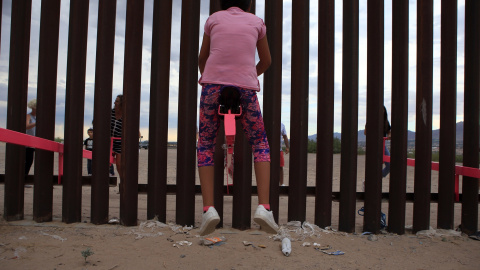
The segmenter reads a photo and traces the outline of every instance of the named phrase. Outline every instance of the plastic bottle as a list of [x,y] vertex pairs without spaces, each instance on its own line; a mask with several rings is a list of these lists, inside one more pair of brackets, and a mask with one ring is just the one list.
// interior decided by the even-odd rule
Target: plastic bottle
[[282,251],[284,255],[288,257],[291,253],[291,242],[289,238],[285,237],[282,241]]

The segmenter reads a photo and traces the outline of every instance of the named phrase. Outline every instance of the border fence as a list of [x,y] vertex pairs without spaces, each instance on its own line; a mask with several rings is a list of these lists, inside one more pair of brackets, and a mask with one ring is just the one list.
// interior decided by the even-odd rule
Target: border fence
[[[306,196],[315,196],[315,224],[322,227],[331,226],[333,200],[339,200],[339,230],[349,232],[355,231],[356,200],[362,196],[365,202],[364,231],[380,232],[381,200],[388,197],[388,231],[400,234],[405,232],[406,201],[413,201],[413,232],[430,228],[430,203],[438,201],[438,228],[453,229],[455,196],[455,133],[457,90],[457,1],[441,0],[441,69],[439,194],[431,193],[432,109],[433,81],[433,0],[417,1],[416,153],[414,193],[406,193],[409,44],[409,1],[392,0],[392,125],[390,189],[388,195],[382,192],[384,67],[384,0],[368,0],[367,57],[367,126],[369,133],[366,143],[365,193],[357,192],[357,151],[359,51],[359,0],[343,1],[342,120],[340,192],[332,192],[334,96],[334,0],[318,1],[318,90],[316,186],[307,186],[307,163],[309,80],[309,0],[294,0],[292,4],[291,77],[291,149],[289,187],[278,187],[279,169],[279,151],[271,151],[271,170],[270,203],[278,221],[279,195],[288,195],[288,220],[306,221]],[[147,193],[147,217],[165,221],[167,194],[176,194],[176,224],[194,225],[195,197],[201,190],[194,182],[196,166],[195,140],[197,112],[198,41],[200,24],[200,0],[182,0],[179,90],[177,167],[176,185],[167,185],[167,140],[169,100],[171,37],[172,13],[172,0],[154,0],[151,62],[148,182],[146,186],[138,184],[138,133],[139,127],[144,0],[127,0],[124,64],[124,84],[125,112],[122,146],[125,168],[124,190],[120,197],[120,219],[123,226],[137,225],[139,191]],[[87,37],[89,0],[70,0],[70,10],[67,66],[62,221],[68,223],[81,222],[82,151],[83,126]],[[115,34],[116,0],[99,0],[96,57],[94,107],[95,145],[93,160],[91,222],[95,224],[107,224],[109,211],[110,103],[112,96],[113,54]],[[464,142],[463,166],[479,170],[480,24],[480,0],[466,0],[465,17]],[[38,111],[37,137],[53,141],[55,110],[59,30],[60,0],[42,1],[41,11],[37,93]],[[25,133],[30,35],[31,0],[12,1],[8,97],[7,130]],[[270,148],[280,148],[280,117],[281,113],[283,0],[265,0],[265,14],[272,64],[264,76],[264,117]],[[233,190],[233,228],[248,229],[251,223],[251,198],[257,190],[252,184],[251,149],[240,131],[235,142],[235,186]],[[4,180],[5,190],[4,218],[9,221],[24,219],[24,146],[7,143]],[[37,149],[35,162],[33,219],[38,222],[52,221],[53,152]],[[478,230],[479,182],[477,178],[464,176],[460,200],[462,205],[461,228],[467,234]],[[225,193],[223,167],[222,134],[218,135],[215,158],[215,206],[222,217]],[[210,0],[210,14],[220,9],[218,0]]]

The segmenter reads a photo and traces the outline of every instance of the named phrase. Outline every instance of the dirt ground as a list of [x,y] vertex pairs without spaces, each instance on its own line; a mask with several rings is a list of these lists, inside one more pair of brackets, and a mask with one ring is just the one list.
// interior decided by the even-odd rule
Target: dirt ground
[[[313,225],[314,209],[314,198],[307,198],[307,222],[301,226],[297,223],[287,223],[288,197],[280,197],[280,223],[282,227],[280,235],[268,235],[252,223],[251,229],[243,231],[232,229],[232,197],[225,198],[224,228],[217,230],[208,237],[224,237],[225,241],[209,246],[200,245],[201,239],[197,234],[201,219],[201,197],[197,195],[195,224],[194,228],[185,228],[175,225],[175,196],[167,196],[167,224],[146,220],[147,195],[139,195],[138,208],[138,227],[126,227],[115,224],[97,226],[90,224],[90,187],[82,187],[82,223],[66,224],[61,222],[61,211],[62,187],[54,186],[53,222],[39,223],[32,221],[33,205],[33,187],[25,188],[25,220],[9,222],[0,217],[0,269],[211,269],[440,269],[480,269],[480,242],[454,231],[433,230],[413,235],[409,229],[405,235],[384,233],[377,235],[362,235],[363,219],[357,215],[355,234],[338,232],[338,203],[333,203],[331,229],[324,230]],[[169,149],[168,162],[168,184],[175,184],[176,149]],[[110,218],[119,217],[119,196],[116,187],[110,189]],[[139,183],[147,183],[147,160],[148,150],[140,150]],[[340,155],[334,155],[333,191],[339,191],[340,167]],[[315,155],[308,154],[308,185],[313,186],[315,182]],[[361,190],[365,172],[364,156],[358,156],[358,190]],[[281,251],[281,238],[286,236],[291,239],[292,253],[287,257]],[[5,144],[0,143],[0,175],[5,172]],[[413,168],[408,168],[407,192],[413,192]],[[431,226],[436,229],[437,204],[431,204]],[[432,171],[432,192],[438,192],[438,174]],[[412,224],[413,206],[410,202],[407,206],[407,226]],[[455,227],[459,226],[461,205],[455,204]],[[0,188],[0,210],[3,217],[4,201],[4,184]],[[289,183],[288,156],[286,154],[285,183]],[[388,215],[388,201],[382,204],[382,211]],[[383,191],[388,192],[388,177],[383,182]],[[326,253],[342,250],[343,255],[330,255]],[[252,198],[252,212],[256,206],[256,198]],[[357,202],[358,209],[364,202]],[[83,170],[86,176],[86,162]]]

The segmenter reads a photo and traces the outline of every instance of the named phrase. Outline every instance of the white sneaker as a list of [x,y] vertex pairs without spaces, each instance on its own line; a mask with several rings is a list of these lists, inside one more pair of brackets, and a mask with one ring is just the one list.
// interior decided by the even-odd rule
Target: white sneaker
[[274,219],[273,214],[272,212],[265,209],[263,205],[259,205],[256,210],[254,217],[254,222],[255,222],[261,226],[261,229],[269,233],[275,234],[277,233],[279,228]]
[[220,218],[217,212],[214,207],[210,207],[207,212],[203,213],[202,219],[202,223],[199,230],[199,235],[202,236],[209,234],[215,231],[215,229],[216,225],[220,222]]

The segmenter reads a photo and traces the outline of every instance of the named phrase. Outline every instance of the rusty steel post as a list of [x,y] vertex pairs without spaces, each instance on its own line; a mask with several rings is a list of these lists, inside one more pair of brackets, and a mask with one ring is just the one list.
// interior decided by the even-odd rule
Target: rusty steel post
[[318,40],[318,64],[317,123],[317,144],[315,206],[315,224],[323,228],[331,225],[332,205],[333,158],[334,94],[334,80],[335,20],[335,4],[334,0],[319,1],[318,9],[319,15]]
[[62,221],[68,223],[81,222],[82,177],[82,151],[84,107],[85,85],[88,21],[89,1],[77,0],[72,0],[70,4],[70,15],[67,66],[65,125],[64,168],[62,206]]
[[414,188],[415,198],[413,218],[413,233],[428,229],[430,225],[430,203],[431,183],[432,123],[432,106],[433,76],[433,0],[425,0],[417,2],[417,82],[416,111],[415,166],[415,181]]
[[380,230],[381,206],[382,182],[383,146],[384,120],[383,106],[384,92],[384,4],[383,0],[369,0],[367,6],[368,11],[367,28],[367,118],[366,129],[368,133],[366,137],[365,180],[365,202],[364,231],[378,233]]
[[440,105],[440,149],[438,195],[439,193],[437,224],[437,228],[448,229],[453,229],[454,219],[454,213],[455,167],[456,143],[456,113],[457,91],[456,87],[457,81],[457,1],[447,0],[449,1],[442,0],[441,7],[441,47],[441,82]]
[[[464,98],[464,116],[463,165],[468,167],[479,168],[479,117],[480,69],[480,2],[473,0],[467,0],[465,8],[465,75]],[[462,231],[467,234],[475,233],[478,229],[478,201],[479,179],[468,177],[463,177],[462,198],[462,211],[461,216]]]
[[249,229],[251,224],[252,178],[252,148],[247,140],[245,134],[243,133],[241,121],[237,120],[236,123],[236,129],[241,132],[236,133],[234,152],[235,152],[235,159],[234,164],[235,168],[234,173],[234,182],[232,218],[232,226],[233,228],[242,230]]
[[109,204],[109,179],[110,137],[111,106],[113,77],[114,52],[115,34],[116,4],[116,0],[99,1],[98,16],[97,41],[95,76],[94,107],[94,117],[93,121],[94,133],[94,150],[92,154],[92,176],[91,199],[91,222],[94,224],[104,224],[108,222]]
[[406,196],[407,163],[408,121],[408,32],[409,2],[401,0],[393,0],[392,4],[393,8],[392,21],[392,100],[391,125],[392,129],[391,152],[391,166],[389,196],[390,195],[388,217],[388,230],[393,233],[404,234],[405,230]]
[[308,155],[307,151],[308,143],[308,118],[309,96],[309,4],[308,0],[298,1],[292,2],[292,16],[297,19],[292,21],[292,53],[291,76],[291,134],[291,152],[290,160],[288,214],[288,220],[306,221],[306,197],[307,175],[307,165]]
[[195,182],[196,158],[195,149],[196,120],[198,104],[197,103],[198,59],[199,43],[198,45],[199,27],[200,2],[193,0],[183,0],[182,5],[181,28],[179,91],[178,124],[177,175],[176,217],[176,223],[182,225],[194,225],[195,197]]
[[343,0],[343,30],[342,89],[342,118],[341,131],[343,135],[341,138],[341,163],[340,184],[339,231],[352,232],[355,230],[356,199],[357,163],[357,151],[358,107],[358,77],[359,57],[358,53],[359,43],[359,15],[358,0],[351,1]]
[[[221,219],[218,225],[217,223],[217,228],[223,227],[224,197],[224,180],[225,175],[224,162],[225,161],[224,150],[222,146],[224,143],[224,135],[225,137],[223,121],[222,120],[217,134],[214,158],[214,205]],[[220,1],[218,0],[210,0],[210,15],[220,10],[221,10]]]
[[149,164],[148,177],[147,218],[152,220],[156,215],[159,221],[166,222],[166,206],[167,202],[166,189],[167,185],[168,127],[169,89],[171,41],[172,7],[172,0],[164,1],[156,0],[154,3],[152,47],[152,58],[150,98],[149,140],[148,163]]
[[[54,140],[55,130],[55,118],[57,78],[58,49],[60,14],[60,0],[53,1],[42,1],[41,12],[39,52],[37,95],[37,116],[38,124],[36,127],[36,136],[50,140]],[[36,149],[34,185],[33,212],[33,219],[37,222],[52,221],[53,197],[53,182],[43,180],[53,178],[53,170],[54,154],[53,152]]]
[[[26,129],[25,121],[26,117],[26,112],[28,84],[29,53],[30,37],[31,10],[31,0],[26,1],[12,1],[11,29],[9,67],[8,90],[7,119],[7,129],[24,133]],[[4,218],[8,221],[21,220],[24,218],[24,189],[25,167],[25,147],[11,144],[6,144],[5,172]]]
[[264,122],[270,149],[271,164],[270,171],[270,206],[275,219],[278,223],[279,207],[279,194],[280,160],[280,154],[279,150],[281,146],[280,132],[281,126],[282,73],[282,46],[283,0],[265,1],[265,22],[267,29],[267,37],[272,59],[272,63],[268,70],[264,73],[264,85],[263,94],[264,98],[263,107]]
[[143,32],[144,0],[127,0],[126,30],[125,34],[124,81],[123,79],[124,89],[122,145],[122,165],[125,179],[121,179],[123,188],[120,195],[120,223],[126,226],[136,226],[138,213],[138,185],[139,129],[140,102],[141,86],[142,54]]

